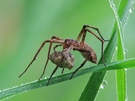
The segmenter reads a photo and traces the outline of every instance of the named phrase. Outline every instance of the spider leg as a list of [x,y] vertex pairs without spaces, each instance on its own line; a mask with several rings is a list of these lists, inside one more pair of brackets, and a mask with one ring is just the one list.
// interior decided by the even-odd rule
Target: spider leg
[[42,73],[40,77],[39,76],[39,80],[42,78],[45,72],[46,68],[47,65],[49,60],[50,52],[52,46],[52,42],[50,42],[48,53],[47,59]]
[[102,39],[106,42],[106,41],[110,41],[109,40],[105,40],[101,34],[98,28],[91,26],[87,25],[88,28],[91,28],[96,30],[97,31],[101,38]]
[[85,30],[87,26],[85,25],[84,25],[81,30],[77,38],[78,43],[79,42],[82,35],[83,35],[84,31]]
[[[68,56],[68,55],[71,49],[72,51],[73,47],[72,45],[68,48],[63,50],[64,59],[65,57],[67,60]],[[61,71],[62,75],[64,73],[64,69],[66,68],[62,68],[62,73]]]
[[[84,66],[84,65],[87,61],[91,55],[90,55],[86,58],[88,59],[85,59],[83,63],[74,71],[70,78],[71,80],[72,78],[77,71]],[[86,50],[84,50],[80,48],[76,47],[74,47],[74,50],[77,50],[81,52],[89,52]]]
[[[29,63],[29,65],[26,67],[26,69],[19,75],[19,79],[28,69],[30,66],[36,60],[36,58],[39,53],[45,44],[45,43],[47,43],[47,42],[53,42],[53,43],[63,43],[63,40],[61,39],[60,40],[52,40],[56,38],[54,35],[51,39],[51,40],[46,40],[41,44],[40,48],[38,50],[36,53],[33,59],[32,59],[32,61]],[[46,65],[47,65],[47,62]],[[51,48],[51,47],[50,47]],[[49,54],[48,54],[49,55]],[[49,57],[49,56],[48,56]]]
[[63,46],[61,45],[56,45],[55,47],[54,45],[54,49],[53,47],[55,54],[56,52],[56,48],[60,46]]
[[[98,28],[92,26],[86,25],[84,25],[81,30],[77,38],[77,41],[80,41],[80,39],[84,32],[86,28],[91,28],[97,31],[102,40],[106,41],[105,42],[110,40],[105,40],[101,34]],[[95,36],[95,35],[94,34],[94,36]]]
[[[106,65],[104,61],[104,51],[103,53],[104,48],[104,44],[105,40],[99,37],[90,30],[88,29],[85,30],[92,34],[98,39],[100,40],[102,44],[101,47],[101,58],[104,65],[106,68]],[[82,40],[83,42],[83,37]],[[86,34],[86,33],[85,32],[85,34]]]
[[[40,80],[43,76],[45,72],[47,64],[48,64],[50,53],[52,45],[52,43],[62,43],[63,41],[63,39],[58,38],[60,37],[53,36],[51,39],[49,47],[47,59],[45,64],[44,69],[39,79]],[[58,47],[57,44],[56,46]],[[53,40],[54,39],[56,40]]]
[[70,78],[71,80],[72,78],[77,71],[84,66],[84,65],[87,61],[87,59],[85,59],[83,63],[73,72]]
[[[61,40],[63,41],[64,40],[56,36],[54,36],[50,39],[54,39]],[[60,44],[55,46],[54,45],[54,49],[53,47],[55,54],[56,52],[56,48],[59,46],[63,46]]]
[[[102,44],[101,48],[101,52],[102,58],[101,56],[102,60],[102,61],[106,68],[106,65],[104,61],[104,51],[103,53],[104,46],[104,42],[108,41],[110,40],[105,40],[101,34],[100,33],[99,29],[95,27],[87,25],[84,25],[82,28],[82,29],[79,34],[77,38],[77,42],[78,40],[79,42],[82,35],[82,41],[80,43],[81,45],[80,46],[82,49],[86,35],[86,33],[87,31],[93,35],[99,40],[100,40]],[[95,33],[88,29],[86,28],[91,28],[97,31],[100,37],[98,37]]]
[[104,51],[103,53],[104,46],[104,42],[108,40],[101,39],[103,38],[101,36],[101,38],[96,35],[95,33],[88,29],[85,29],[83,34],[81,44],[81,48],[83,46],[86,35],[86,33],[87,31],[93,35],[99,40],[100,40],[102,44],[101,49],[101,55],[102,61],[106,68],[106,65],[104,61]]
[[[54,45],[54,49],[53,47],[55,54],[57,54],[56,49],[58,47],[63,45],[56,45],[55,47]],[[62,75],[64,71],[64,68],[62,68],[62,73],[61,71]]]
[[52,77],[56,71],[63,61],[64,57],[65,56],[63,56],[60,62],[55,68],[52,73],[49,79],[48,78],[47,87]]
[[45,44],[47,42],[51,40],[45,40],[40,47],[36,53],[34,57],[27,67],[26,68],[19,76],[19,78],[27,71],[31,64],[35,61],[37,56]]
[[62,70],[61,74],[65,73],[64,72],[64,68],[62,68]]

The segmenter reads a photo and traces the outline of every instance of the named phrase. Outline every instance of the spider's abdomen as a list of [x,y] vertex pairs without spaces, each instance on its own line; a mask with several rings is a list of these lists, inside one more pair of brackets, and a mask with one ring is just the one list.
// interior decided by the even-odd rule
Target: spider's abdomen
[[89,52],[81,52],[82,56],[86,59],[89,59],[87,60],[93,63],[97,63],[97,58],[96,54],[92,48],[85,43],[84,44],[83,49],[87,50]]

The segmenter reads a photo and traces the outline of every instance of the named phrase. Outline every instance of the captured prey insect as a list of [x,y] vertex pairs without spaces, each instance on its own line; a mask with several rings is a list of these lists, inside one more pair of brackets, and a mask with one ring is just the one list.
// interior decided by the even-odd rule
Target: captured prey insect
[[[73,55],[69,52],[68,54],[64,54],[65,57],[59,66],[61,68],[63,68],[62,73],[64,72],[64,68],[72,69],[74,66],[74,55]],[[63,52],[61,51],[54,51],[54,52],[50,54],[50,58],[51,62],[57,65],[59,64],[63,56]]]
[[[84,58],[85,59],[82,63],[73,73],[70,78],[71,79],[78,70],[83,67],[86,62],[89,61],[96,64],[97,62],[97,58],[96,54],[92,48],[85,42],[86,33],[88,32],[93,35],[99,40],[100,40],[102,44],[101,47],[101,55],[102,61],[106,68],[106,65],[104,61],[104,55],[103,50],[104,46],[104,42],[108,41],[110,40],[105,40],[100,33],[99,29],[95,27],[87,25],[84,25],[81,30],[76,40],[68,38],[64,39],[54,36],[49,40],[45,40],[41,45],[34,57],[22,74],[18,77],[20,77],[27,71],[30,66],[35,60],[37,56],[45,44],[47,43],[51,44],[49,46],[47,58],[42,75],[40,76],[39,81],[43,76],[44,74],[49,60],[55,64],[56,64],[56,66],[51,75],[49,79],[48,80],[47,84],[48,86],[49,82],[56,71],[60,66],[62,69],[62,73],[64,72],[64,68],[68,68],[69,69],[73,68],[74,64],[74,54],[73,56],[70,52],[71,50],[78,51],[79,51]],[[57,44],[54,48],[54,52],[50,54],[50,53],[52,46],[53,43],[55,43]],[[63,50],[61,51],[56,51],[55,48],[60,47],[58,46],[62,46],[63,48]],[[97,35],[92,31],[90,29],[96,30],[98,32],[99,36]]]

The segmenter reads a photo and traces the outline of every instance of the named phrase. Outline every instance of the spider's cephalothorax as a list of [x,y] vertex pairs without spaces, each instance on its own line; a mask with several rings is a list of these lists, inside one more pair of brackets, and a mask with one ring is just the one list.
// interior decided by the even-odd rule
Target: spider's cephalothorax
[[68,48],[72,45],[74,47],[79,47],[79,44],[77,40],[67,38],[67,40],[66,38],[63,44],[63,49]]
[[[45,72],[47,64],[48,64],[49,58],[55,65],[56,63],[56,66],[51,75],[49,79],[48,80],[47,86],[49,83],[49,82],[53,75],[56,71],[59,68],[57,67],[61,67],[62,69],[62,73],[64,72],[64,68],[68,68],[69,69],[73,68],[74,64],[74,57],[70,52],[71,50],[78,51],[81,53],[81,54],[85,59],[81,65],[74,71],[70,78],[71,79],[76,72],[81,68],[82,68],[87,61],[89,61],[93,63],[97,63],[97,58],[96,54],[92,48],[85,42],[86,33],[88,32],[95,36],[98,40],[100,40],[102,44],[101,51],[102,61],[105,66],[106,66],[105,62],[104,61],[104,55],[103,51],[104,43],[105,42],[109,40],[104,40],[104,39],[100,33],[98,29],[98,28],[92,26],[86,25],[84,25],[81,30],[76,40],[67,38],[67,39],[64,40],[58,37],[54,36],[49,40],[45,40],[41,45],[34,57],[22,74],[18,77],[20,77],[26,72],[29,67],[34,61],[41,50],[46,43],[50,43],[48,51],[47,60],[45,64],[43,72],[39,79],[41,79]],[[53,43],[57,43],[57,44],[54,48],[54,52],[50,54],[51,48]],[[59,47],[57,46],[62,46],[63,48],[63,50],[61,51],[56,51],[55,48]],[[99,36],[97,36],[94,32],[90,30],[90,28],[96,30],[98,32]]]
[[68,48],[72,46],[73,48],[73,50],[79,50],[84,58],[93,63],[97,63],[97,58],[96,54],[92,48],[88,45],[85,43],[80,42],[80,44],[77,40],[71,39],[67,39],[69,38],[65,39],[64,43],[63,44],[63,49]]

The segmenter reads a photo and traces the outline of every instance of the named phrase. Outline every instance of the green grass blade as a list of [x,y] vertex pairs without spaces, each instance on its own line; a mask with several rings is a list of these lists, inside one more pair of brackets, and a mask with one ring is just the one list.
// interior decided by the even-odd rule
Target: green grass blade
[[[99,91],[99,88],[102,82],[105,75],[106,71],[102,71],[104,72],[94,73],[93,73],[88,82],[87,85],[84,90],[79,100],[80,101],[94,101],[96,96]],[[105,62],[110,62],[112,58],[115,51],[116,44],[117,40],[116,36],[117,34],[116,35],[117,31],[117,26],[116,22],[115,22],[112,32],[112,36],[109,43],[106,48],[105,51],[105,60],[108,60]],[[129,15],[130,15],[127,10],[129,7],[128,3],[131,1],[127,2],[124,1],[126,0],[124,0],[121,1],[118,11],[120,12],[118,12],[120,19],[124,19],[125,20],[122,20],[122,24],[123,22],[125,26],[126,23],[124,22],[127,22]],[[101,63],[101,62],[102,61],[98,62]]]
[[[89,83],[88,81],[87,85],[84,90],[79,100],[80,101],[90,101],[88,100],[93,101],[95,99],[96,95],[98,92],[100,86],[106,73],[106,70],[105,70],[101,72],[97,72],[93,73],[91,77],[90,78]],[[112,58],[115,50],[116,42],[116,33],[115,33],[116,31],[114,30],[111,38],[105,50],[105,55],[104,59],[105,57],[105,62],[107,62],[111,61]],[[99,62],[100,63],[102,63],[101,59]]]
[[[135,58],[132,59],[122,60],[121,61],[109,63],[107,64],[107,68],[103,67],[105,66],[101,64],[96,66],[91,67],[82,69],[76,73],[76,74],[73,78],[83,75],[87,73],[98,72],[104,71],[104,69],[111,70],[121,69],[126,68],[135,68]],[[45,87],[47,83],[48,79],[47,77],[46,79],[45,79],[38,81],[38,80],[24,84],[22,84],[19,86],[17,86],[10,88],[2,90],[0,90],[0,99],[6,99],[8,96],[8,98],[16,95],[20,93],[29,91],[35,89],[42,87]],[[67,73],[62,75],[56,76],[52,78],[49,85],[55,84],[61,82],[68,80],[69,80],[69,79],[73,72],[69,72],[71,73]]]
[[127,82],[126,78],[127,80],[126,75],[126,70],[124,69],[122,70],[117,70],[116,73],[116,78],[117,92],[117,97],[118,101],[125,101],[127,97],[127,85],[126,82]]
[[[10,88],[2,90],[0,90],[0,99],[6,99],[16,95],[20,93],[35,89],[42,87],[45,87],[47,82],[48,78],[38,81],[35,81],[24,84],[22,84],[19,86],[17,86]],[[98,81],[98,87],[97,85],[95,91],[95,92],[99,90],[100,85],[103,79],[106,72],[104,67],[105,66],[101,64],[99,65],[88,68],[82,69],[79,71],[77,73],[74,77],[77,77],[83,75],[87,73],[91,73],[94,72],[96,81],[94,82]],[[110,56],[113,56],[115,50],[117,39],[117,31],[116,29],[117,27],[115,22],[112,32],[112,36],[108,45],[105,50],[105,60],[109,62],[110,60],[111,62],[112,57]],[[107,63],[107,67],[106,70],[112,70],[128,68],[134,68],[135,66],[135,59],[127,59],[129,60],[125,60],[109,63]],[[71,73],[62,74],[64,75],[55,76],[51,79],[50,84],[50,85],[60,83],[58,82],[62,82],[68,80],[69,80],[70,77],[73,72],[69,72]],[[119,13],[120,16],[122,17],[119,17],[124,19],[122,15],[125,14],[122,12],[125,12],[126,4],[127,3],[123,3],[124,7],[120,5],[121,9],[121,11],[119,8],[119,12],[121,12],[121,14]],[[93,97],[94,99],[97,93],[95,94],[92,90],[91,93],[93,93]],[[99,82],[97,78],[101,79],[100,80]],[[124,20],[126,22],[127,20],[128,19]],[[131,0],[129,0],[130,3]],[[127,9],[126,9],[127,11],[129,10]],[[100,61],[99,63],[101,63]],[[90,88],[89,90],[91,90]],[[89,99],[87,100],[89,101]],[[93,79],[94,81],[94,78]],[[93,84],[92,85],[93,87]]]
[[[118,34],[117,37],[118,35],[117,39],[118,37],[117,46],[117,60],[124,60],[124,55],[123,50],[124,52],[122,37],[123,39],[122,34],[123,36],[122,29],[123,31],[122,26],[122,24],[120,22],[119,16],[115,5],[113,0],[109,0],[109,2],[111,6],[113,13],[115,17],[115,19],[117,23],[118,30]],[[117,70],[116,73],[116,77],[117,91],[117,95],[118,101],[124,101],[126,98],[126,94],[127,96],[126,91],[126,72],[123,68],[123,70]]]
[[[113,11],[113,13],[115,17],[115,19],[117,23],[118,30],[118,34],[117,49],[117,60],[123,60],[125,59],[124,52],[123,37],[124,34],[123,33],[124,28],[126,23],[124,21],[126,20],[123,20],[122,24],[121,21],[120,21],[118,13],[115,5],[113,0],[109,0],[109,2]],[[116,81],[117,87],[116,85],[117,89],[117,93],[118,95],[117,94],[118,101],[125,101],[127,97],[127,84],[126,80],[127,82],[126,74],[126,70],[124,69],[122,70],[117,70],[116,73]],[[127,8],[132,5],[133,5],[133,0],[129,2],[129,0],[125,0],[123,3],[125,4],[122,4],[126,6],[127,4]],[[127,17],[129,16],[125,16],[125,17],[122,18],[124,19],[128,19]],[[126,15],[129,15],[130,12],[128,11]]]

